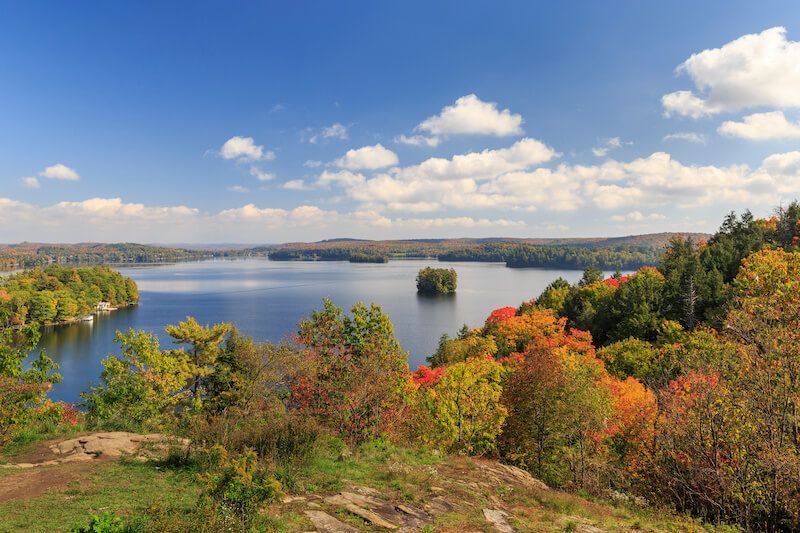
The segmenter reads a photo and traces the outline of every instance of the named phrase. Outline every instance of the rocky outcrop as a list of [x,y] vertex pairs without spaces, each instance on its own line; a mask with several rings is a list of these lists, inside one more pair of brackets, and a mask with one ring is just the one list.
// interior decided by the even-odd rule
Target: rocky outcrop
[[323,511],[315,510],[308,510],[303,513],[311,520],[318,532],[333,533],[358,533],[359,529],[344,523]]
[[82,436],[49,445],[52,458],[37,462],[26,462],[6,464],[1,466],[16,468],[28,468],[53,465],[70,462],[89,461],[100,458],[118,458],[124,455],[145,458],[153,457],[175,447],[186,448],[189,444],[188,440],[161,434],[138,434],[126,432],[102,432]]
[[543,491],[548,490],[548,486],[543,482],[535,478],[528,472],[519,468],[501,463],[485,461],[480,461],[476,463],[485,475],[486,482],[496,485],[503,484],[520,484],[529,489],[539,490]]
[[343,491],[338,494],[325,498],[324,503],[334,508],[343,509],[375,527],[390,530],[416,530],[428,523],[432,523],[432,516],[422,510],[407,504],[396,504],[382,498],[379,493],[368,487],[355,487],[353,491]]

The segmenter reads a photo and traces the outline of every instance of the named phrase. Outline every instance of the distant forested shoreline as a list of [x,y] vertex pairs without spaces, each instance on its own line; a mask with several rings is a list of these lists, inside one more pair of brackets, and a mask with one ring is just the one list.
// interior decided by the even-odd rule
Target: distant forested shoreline
[[227,251],[194,250],[129,243],[104,244],[99,243],[59,244],[29,243],[7,245],[0,245],[0,271],[40,267],[56,264],[85,265],[119,263],[129,263],[133,264],[178,262],[204,259],[225,254]]
[[385,262],[389,259],[401,259],[424,258],[458,262],[502,262],[512,268],[538,267],[543,268],[580,269],[594,267],[606,270],[633,270],[646,266],[656,265],[661,254],[671,238],[690,238],[697,242],[705,241],[709,235],[695,233],[663,233],[659,234],[603,239],[454,239],[382,241],[341,240],[312,243],[294,243],[251,249],[254,255],[266,254],[273,261],[324,261]]
[[554,239],[488,238],[384,240],[335,239],[310,243],[291,243],[250,247],[234,246],[227,248],[216,246],[185,248],[127,243],[106,244],[102,243],[55,244],[27,243],[0,245],[0,271],[42,267],[55,264],[70,265],[172,263],[216,258],[265,257],[275,261],[348,261],[354,263],[385,263],[390,259],[407,259],[422,258],[466,262],[502,262],[513,268],[535,267],[546,268],[579,269],[594,267],[606,270],[632,270],[657,264],[660,254],[672,238],[690,238],[696,242],[704,242],[710,235],[699,233],[660,233],[608,238],[572,238]]

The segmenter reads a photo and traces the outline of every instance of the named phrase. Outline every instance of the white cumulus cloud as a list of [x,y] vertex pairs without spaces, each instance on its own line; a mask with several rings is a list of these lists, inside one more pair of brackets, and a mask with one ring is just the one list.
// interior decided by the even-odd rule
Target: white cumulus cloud
[[414,129],[435,136],[444,135],[477,134],[491,135],[501,137],[515,135],[519,135],[523,133],[521,126],[523,122],[522,115],[514,114],[508,109],[499,110],[497,103],[481,101],[474,93],[458,98],[454,105],[444,107],[439,114],[427,118]]
[[600,144],[602,145],[592,148],[593,154],[598,157],[603,157],[607,155],[610,151],[620,147],[624,144],[619,137],[613,137],[605,140]]
[[306,184],[304,180],[300,179],[290,180],[285,182],[282,186],[282,188],[289,190],[301,191],[310,190],[311,188]]
[[774,27],[755,34],[744,35],[718,48],[708,49],[692,55],[676,69],[678,73],[688,75],[694,83],[697,93],[687,90],[677,91],[663,96],[662,102],[666,116],[679,115],[697,118],[724,112],[733,112],[754,107],[791,108],[800,107],[800,42],[787,40],[785,27]]
[[52,179],[71,181],[76,181],[80,179],[79,173],[63,164],[59,163],[54,165],[46,167],[44,170],[39,173],[39,176]]
[[717,130],[722,135],[750,140],[800,139],[800,123],[793,123],[788,120],[782,111],[774,111],[770,112],[757,113],[746,116],[739,122],[735,121],[724,121]]
[[392,151],[379,144],[372,146],[365,146],[361,148],[348,150],[344,156],[335,161],[335,165],[339,167],[352,170],[359,169],[376,169],[385,167],[395,165],[399,162],[397,155]]
[[228,160],[252,161],[265,160],[273,160],[275,156],[274,152],[264,150],[263,146],[257,145],[252,137],[234,136],[227,140],[220,149],[220,156]]

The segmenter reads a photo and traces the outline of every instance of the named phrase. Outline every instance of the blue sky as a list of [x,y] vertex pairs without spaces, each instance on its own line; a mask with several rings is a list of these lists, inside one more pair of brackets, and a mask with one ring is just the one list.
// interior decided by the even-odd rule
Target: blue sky
[[714,231],[724,213],[749,207],[759,215],[800,195],[800,6],[795,2],[370,2],[294,2],[282,4],[261,2],[69,2],[0,2],[0,241],[274,242],[347,236],[373,238],[483,236],[599,236],[675,230]]

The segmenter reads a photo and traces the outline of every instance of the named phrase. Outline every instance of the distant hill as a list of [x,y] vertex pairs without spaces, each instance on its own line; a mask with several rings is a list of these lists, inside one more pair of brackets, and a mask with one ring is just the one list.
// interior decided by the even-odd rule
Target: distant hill
[[500,237],[478,238],[460,238],[377,240],[346,238],[336,238],[313,242],[292,242],[280,244],[256,246],[252,250],[290,250],[345,248],[405,250],[414,248],[427,249],[454,248],[487,244],[523,244],[539,246],[567,246],[593,248],[628,246],[662,248],[674,237],[691,238],[696,242],[704,241],[711,237],[711,234],[686,232],[663,232],[657,233],[616,237],[560,238],[508,238]]
[[703,233],[676,233],[672,232],[607,238],[468,238],[444,239],[366,240],[341,238],[309,243],[298,242],[252,248],[249,252],[255,255],[267,254],[273,260],[350,261],[366,262],[364,258],[374,258],[376,263],[389,258],[413,258],[417,257],[436,258],[443,261],[467,261],[504,262],[511,267],[585,268],[591,266],[606,269],[634,269],[647,265],[657,264],[661,251],[672,238],[690,238],[697,242],[707,240],[711,235]]
[[500,261],[512,266],[546,266],[570,268],[583,268],[590,266],[612,269],[630,269],[656,262],[662,248],[674,237],[691,238],[697,242],[707,240],[711,235],[703,233],[656,233],[616,237],[571,238],[483,238],[372,240],[349,238],[336,238],[313,242],[297,242],[256,246],[231,243],[163,245],[130,243],[44,243],[24,242],[16,244],[0,244],[0,271],[53,264],[152,263],[189,261],[216,257],[268,256],[274,260],[333,260],[382,263],[389,258],[435,258],[452,261]]

